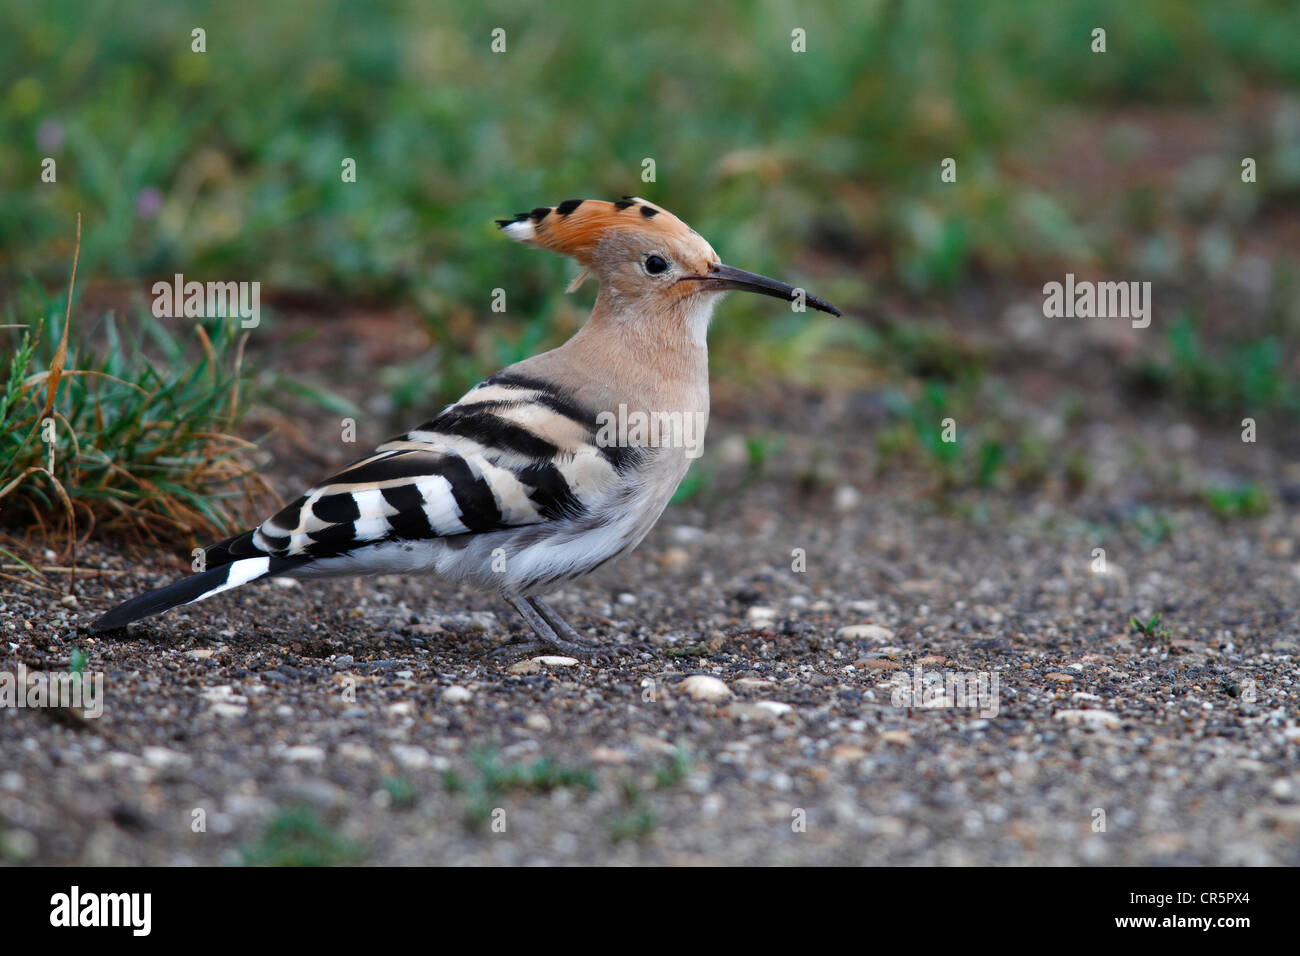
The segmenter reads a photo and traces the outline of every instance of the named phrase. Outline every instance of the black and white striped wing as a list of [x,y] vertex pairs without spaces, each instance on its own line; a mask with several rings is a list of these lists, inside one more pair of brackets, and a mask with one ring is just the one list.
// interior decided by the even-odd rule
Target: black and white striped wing
[[431,421],[378,447],[375,454],[333,475],[255,529],[208,550],[209,566],[256,555],[313,560],[345,555],[367,545],[388,541],[413,541],[514,528],[584,515],[631,463],[626,449],[598,447],[594,442],[595,416],[568,401],[557,388],[498,372]]

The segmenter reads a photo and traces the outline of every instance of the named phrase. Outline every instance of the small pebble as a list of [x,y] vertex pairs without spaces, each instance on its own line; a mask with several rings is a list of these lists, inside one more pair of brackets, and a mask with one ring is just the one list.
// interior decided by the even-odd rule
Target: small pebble
[[682,692],[694,699],[704,701],[715,701],[728,698],[733,695],[730,689],[721,679],[707,675],[690,675],[680,682],[679,687]]
[[440,696],[442,701],[449,704],[459,704],[468,703],[473,697],[473,693],[468,689],[459,685],[452,685],[444,690]]
[[1098,729],[1118,729],[1123,724],[1117,714],[1101,709],[1071,709],[1056,712],[1053,717],[1072,726],[1083,726]]
[[549,667],[573,667],[578,666],[580,662],[575,658],[564,656],[549,655],[532,658],[532,660],[542,666]]
[[285,759],[291,762],[320,762],[324,760],[326,755],[323,748],[313,745],[298,745],[287,748],[282,755]]
[[880,625],[870,624],[860,624],[843,627],[838,630],[836,635],[839,639],[849,641],[869,640],[879,643],[885,643],[894,639],[895,635],[893,631]]

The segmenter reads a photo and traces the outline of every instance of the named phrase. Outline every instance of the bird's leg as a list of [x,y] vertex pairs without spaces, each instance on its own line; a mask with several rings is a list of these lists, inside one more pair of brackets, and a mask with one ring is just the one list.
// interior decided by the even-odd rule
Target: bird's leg
[[539,640],[528,642],[507,644],[496,650],[494,654],[509,654],[528,653],[539,650],[547,650],[582,659],[590,659],[602,652],[602,647],[581,639],[566,623],[567,632],[577,638],[577,642],[556,634],[556,630],[537,608],[527,599],[505,597],[506,601],[522,616]]
[[553,608],[541,598],[526,599],[560,638],[573,644],[588,647],[594,649],[605,648],[604,644],[583,637]]
[[526,621],[539,640],[509,643],[494,651],[492,655],[532,653],[538,651],[550,651],[585,660],[611,658],[615,655],[649,648],[642,645],[612,645],[585,639],[552,608],[539,598],[520,599],[507,597],[507,601]]
[[601,656],[608,656],[650,649],[649,645],[641,643],[622,645],[595,641],[582,637],[558,612],[542,599],[537,597],[527,599],[559,636],[574,645],[589,648],[591,653]]

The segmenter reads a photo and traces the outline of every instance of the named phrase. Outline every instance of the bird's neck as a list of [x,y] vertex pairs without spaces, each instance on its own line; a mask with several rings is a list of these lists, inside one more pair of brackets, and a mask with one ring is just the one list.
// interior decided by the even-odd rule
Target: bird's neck
[[659,314],[650,316],[601,291],[588,323],[560,349],[569,363],[591,375],[601,375],[612,390],[627,396],[629,402],[646,409],[708,410],[708,353],[705,335],[713,305],[712,297],[692,297],[669,305]]

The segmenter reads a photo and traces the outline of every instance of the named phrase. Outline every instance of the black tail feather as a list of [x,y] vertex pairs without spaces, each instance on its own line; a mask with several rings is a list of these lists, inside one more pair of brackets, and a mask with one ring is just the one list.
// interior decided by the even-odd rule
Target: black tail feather
[[[91,630],[100,632],[119,629],[133,622],[194,601],[203,595],[226,584],[241,562],[235,562],[207,570],[132,598],[108,611],[91,624]],[[267,569],[247,580],[281,573],[305,563],[305,559],[287,559],[271,558]]]

